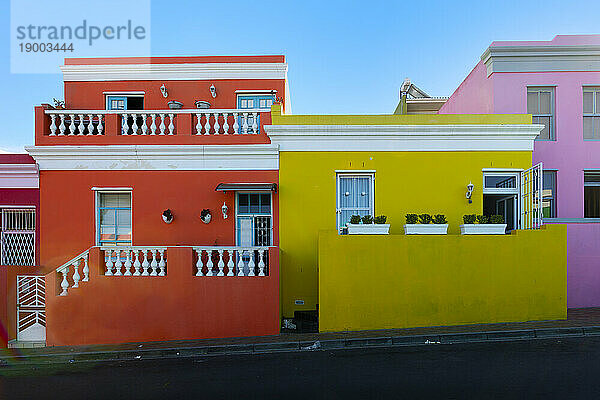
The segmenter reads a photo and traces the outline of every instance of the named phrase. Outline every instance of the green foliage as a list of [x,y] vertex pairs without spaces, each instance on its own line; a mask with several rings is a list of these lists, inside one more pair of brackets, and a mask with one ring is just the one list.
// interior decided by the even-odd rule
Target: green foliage
[[432,220],[432,216],[429,214],[424,213],[419,215],[419,222],[422,224],[430,224]]
[[358,215],[352,215],[350,219],[350,224],[359,224],[361,220],[361,217]]
[[387,216],[383,215],[379,215],[374,218],[374,223],[377,224],[385,224],[387,219]]
[[406,214],[406,223],[409,224],[417,224],[418,220],[418,215],[416,214]]
[[373,217],[370,215],[366,215],[362,217],[362,220],[363,224],[372,224],[373,222]]
[[436,214],[433,218],[433,223],[436,224],[446,224],[447,222],[446,216],[442,214]]
[[483,215],[477,215],[476,219],[478,224],[487,224],[489,220],[487,216]]
[[466,224],[474,224],[476,220],[476,215],[474,214],[466,214],[468,215],[463,215],[463,223]]
[[500,215],[492,215],[490,218],[490,222],[493,224],[503,224],[505,223],[504,218],[504,216]]

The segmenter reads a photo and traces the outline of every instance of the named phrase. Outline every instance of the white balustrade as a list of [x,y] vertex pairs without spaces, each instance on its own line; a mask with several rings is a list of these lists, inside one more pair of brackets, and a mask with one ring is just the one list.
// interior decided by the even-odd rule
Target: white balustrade
[[45,110],[51,119],[50,130],[49,136],[91,136],[102,135],[104,131],[104,112],[91,111],[75,111],[51,110]]
[[190,109],[186,110],[46,110],[45,112],[50,118],[50,131],[49,136],[92,136],[103,135],[106,130],[104,125],[107,114],[115,114],[119,116],[120,135],[128,136],[167,135],[177,135],[177,120],[179,114],[188,114],[192,116],[194,134],[203,135],[256,134],[260,133],[260,112],[266,110],[250,109]]
[[213,247],[193,247],[196,257],[196,272],[195,276],[246,276],[251,277],[268,275],[268,247],[238,247],[217,246]]
[[167,272],[167,268],[166,247],[142,246],[122,246],[114,247],[105,246],[100,248],[104,253],[105,271],[104,276],[166,276]]
[[[76,288],[80,287],[80,282],[85,282],[89,281],[89,265],[88,267],[89,250],[87,250],[56,269],[56,271],[62,281],[60,285],[62,290],[59,296],[67,296],[69,288]],[[81,276],[80,271],[80,266],[83,266],[81,273],[83,273],[83,279]],[[72,282],[70,286],[69,277]],[[69,276],[70,271],[72,274]]]

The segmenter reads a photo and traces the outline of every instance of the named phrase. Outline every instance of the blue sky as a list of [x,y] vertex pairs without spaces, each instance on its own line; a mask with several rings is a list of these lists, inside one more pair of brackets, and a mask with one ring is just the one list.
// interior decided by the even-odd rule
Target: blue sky
[[[580,1],[573,3],[562,1],[487,1],[469,2],[447,1],[390,2],[320,1],[215,1],[211,2],[179,0],[175,1],[151,1],[151,55],[216,55],[285,54],[289,65],[289,79],[294,113],[349,113],[380,114],[391,113],[397,104],[399,87],[406,76],[429,94],[437,96],[449,95],[469,72],[492,40],[550,40],[557,34],[581,34],[600,33],[600,1]],[[33,106],[54,98],[64,98],[60,74],[10,74],[10,4],[5,0],[0,7],[0,18],[5,28],[0,40],[0,80],[2,84],[0,102],[0,148],[19,152],[22,147],[33,143]],[[61,1],[52,2],[59,10]],[[86,3],[81,1],[78,6],[84,8]]]

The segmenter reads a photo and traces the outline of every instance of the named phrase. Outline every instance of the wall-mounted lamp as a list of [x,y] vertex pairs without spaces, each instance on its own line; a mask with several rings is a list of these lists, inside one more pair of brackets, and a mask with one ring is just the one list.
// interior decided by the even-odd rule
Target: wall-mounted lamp
[[474,188],[474,186],[471,181],[467,186],[466,198],[468,199],[468,203],[472,203],[472,195]]
[[160,90],[164,98],[167,98],[168,96],[167,88],[166,88],[165,84],[162,84],[160,88]]
[[169,224],[173,221],[174,217],[174,216],[170,209],[165,209],[162,214],[162,218],[165,223]]
[[200,219],[206,224],[210,223],[212,216],[211,218],[210,210],[208,209],[204,209],[202,211],[201,210]]
[[227,219],[228,217],[227,212],[228,214],[228,207],[225,202],[224,202],[221,208],[223,216],[223,219]]
[[211,85],[209,89],[212,97],[215,98],[217,97],[217,93],[216,89],[214,85]]

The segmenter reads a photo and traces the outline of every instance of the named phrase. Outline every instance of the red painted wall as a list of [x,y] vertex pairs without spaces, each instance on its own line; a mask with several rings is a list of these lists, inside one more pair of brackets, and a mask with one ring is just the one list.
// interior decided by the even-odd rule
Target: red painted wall
[[[278,171],[118,171],[40,171],[41,201],[41,234],[44,239],[41,244],[40,254],[42,267],[49,272],[95,244],[95,194],[91,187],[133,187],[132,198],[133,245],[235,245],[235,222],[234,193],[215,192],[215,187],[222,182],[278,182]],[[278,227],[278,193],[273,193],[273,226]],[[198,218],[203,208],[211,209],[212,221],[206,225]],[[165,224],[160,215],[167,208],[172,210],[175,218],[171,224]],[[229,219],[222,218],[221,207],[225,200],[229,208]],[[273,229],[274,244],[278,245],[278,229]]]
[[279,249],[271,248],[269,253],[270,267],[268,277],[195,277],[193,252],[191,248],[167,248],[167,277],[124,277],[104,276],[100,251],[96,248],[90,252],[90,281],[81,283],[81,288],[70,289],[67,296],[58,296],[60,280],[55,273],[46,275],[47,345],[78,345],[230,337],[271,335],[279,333],[279,274],[278,265]]

